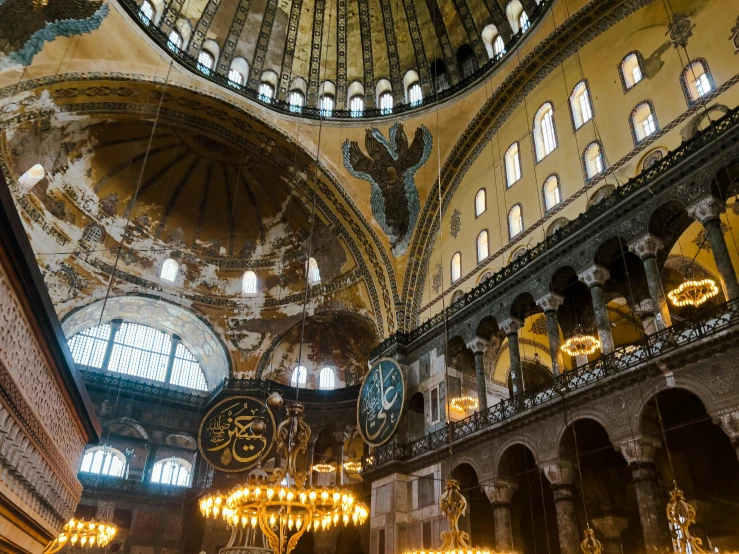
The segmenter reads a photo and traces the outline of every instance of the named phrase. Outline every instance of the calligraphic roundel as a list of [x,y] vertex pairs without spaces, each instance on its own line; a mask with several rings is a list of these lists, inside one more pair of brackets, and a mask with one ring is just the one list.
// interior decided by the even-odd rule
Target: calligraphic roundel
[[357,408],[357,419],[360,432],[364,440],[369,446],[376,447],[388,442],[397,430],[405,401],[405,382],[402,370],[394,360],[385,358],[376,362],[367,374],[360,390]]
[[[220,401],[209,410],[201,422],[198,434],[198,442],[200,453],[208,464],[221,471],[228,472],[240,472],[253,468],[270,450],[274,440],[276,426],[273,414],[264,408],[264,403],[257,398],[246,396],[233,396]],[[252,423],[260,416],[266,421],[266,431],[259,437],[252,432]]]

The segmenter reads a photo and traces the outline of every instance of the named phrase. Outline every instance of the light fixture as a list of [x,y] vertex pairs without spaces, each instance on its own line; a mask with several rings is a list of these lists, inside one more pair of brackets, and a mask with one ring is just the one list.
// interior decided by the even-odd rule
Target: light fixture
[[72,519],[65,524],[59,536],[50,543],[43,552],[43,554],[52,554],[59,551],[67,544],[77,547],[103,547],[107,546],[117,533],[117,528],[114,524],[93,520],[89,521]]
[[701,539],[695,537],[690,533],[690,526],[696,522],[696,511],[694,507],[685,500],[683,491],[675,485],[673,489],[670,493],[670,499],[666,508],[668,522],[672,537],[674,552],[692,552],[696,554],[706,554],[706,551],[701,547],[702,543]]
[[680,307],[688,305],[696,307],[702,304],[719,293],[719,288],[713,279],[708,278],[700,280],[689,280],[684,282],[679,286],[668,293],[667,296],[674,305]]
[[465,413],[469,411],[474,411],[478,409],[479,405],[478,399],[470,396],[464,395],[465,396],[456,397],[450,400],[450,408],[453,410]]
[[323,473],[325,474],[333,472],[335,469],[333,465],[324,463],[320,463],[312,466],[312,470],[318,473]]
[[466,513],[468,502],[459,490],[459,482],[452,478],[446,480],[446,487],[439,500],[439,505],[448,522],[449,531],[441,531],[440,536],[442,544],[439,550],[428,549],[408,551],[404,554],[495,554],[491,549],[484,547],[471,547],[468,542],[470,538],[468,533],[459,529],[459,518]]
[[277,427],[276,438],[277,449],[287,461],[287,470],[277,467],[269,477],[251,476],[245,484],[239,485],[226,495],[217,493],[203,497],[199,504],[201,512],[205,518],[222,519],[234,528],[259,528],[266,537],[275,554],[289,554],[306,531],[326,530],[337,525],[360,524],[365,522],[369,514],[367,507],[356,500],[353,494],[336,488],[306,487],[307,471],[297,469],[297,459],[301,452],[305,453],[311,435],[310,426],[304,422],[304,406],[296,402],[287,406],[288,417]]
[[591,335],[583,335],[578,332],[573,336],[566,340],[564,344],[560,347],[561,351],[573,357],[590,355],[602,347],[599,339]]
[[343,465],[345,472],[350,473],[358,474],[362,472],[362,464],[357,461],[347,461]]

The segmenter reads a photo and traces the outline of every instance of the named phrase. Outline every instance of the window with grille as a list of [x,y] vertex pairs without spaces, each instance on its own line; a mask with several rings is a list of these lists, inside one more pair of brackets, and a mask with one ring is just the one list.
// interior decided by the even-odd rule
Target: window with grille
[[177,52],[182,48],[183,40],[181,35],[178,31],[173,29],[169,34],[168,39],[167,45],[170,50]]
[[306,265],[308,282],[310,286],[311,285],[319,283],[321,279],[318,265],[315,259],[311,257],[308,261]]
[[408,96],[409,102],[411,106],[417,106],[422,103],[423,99],[422,89],[420,83],[414,82],[408,89]]
[[242,294],[245,296],[255,295],[257,292],[257,279],[256,275],[254,271],[249,270],[245,272],[242,278]]
[[511,208],[508,215],[509,235],[511,239],[520,234],[523,230],[523,220],[521,206],[517,204]]
[[561,200],[561,196],[558,178],[556,175],[551,175],[545,182],[543,188],[543,193],[545,208],[546,211],[550,210],[560,204]]
[[173,458],[161,460],[155,463],[152,469],[151,478],[151,482],[167,485],[188,487],[191,483],[191,464],[181,458],[171,457]]
[[164,263],[161,268],[160,277],[161,280],[174,283],[176,280],[179,268],[179,265],[177,261],[169,257]]
[[302,92],[297,90],[292,90],[289,94],[288,98],[289,108],[291,112],[296,113],[301,113],[304,105],[304,96]]
[[461,278],[461,254],[462,253],[458,252],[453,255],[451,263],[451,281],[454,282]]
[[175,353],[172,362],[172,367],[170,383],[174,385],[197,390],[206,391],[207,385],[199,363],[189,350],[183,344],[178,343],[175,349]]
[[272,97],[273,99],[274,89],[271,84],[265,82],[261,82],[259,87],[258,94],[259,99],[263,102],[267,103],[271,103]]
[[101,447],[94,447],[88,450],[83,457],[80,469],[80,473],[86,473],[104,476],[117,477],[124,477],[126,463],[124,454],[116,449],[106,445]]
[[554,127],[553,110],[551,103],[546,103],[540,107],[535,116],[534,125],[534,139],[536,150],[537,158],[538,162],[551,153],[557,146],[556,136]]
[[653,134],[658,130],[657,120],[650,102],[642,102],[633,110],[631,119],[632,127],[637,143]]
[[479,216],[486,211],[486,193],[485,189],[480,189],[477,193],[475,197],[475,213],[476,217]]
[[320,112],[322,117],[331,117],[335,106],[335,100],[333,96],[329,94],[325,94],[321,96],[320,103]]
[[70,339],[68,343],[75,363],[89,367],[98,369],[102,368],[103,362],[110,338],[111,332],[111,324],[104,324],[99,326],[88,329],[77,334]]
[[235,69],[230,69],[228,75],[228,80],[231,85],[239,87],[243,86],[245,83],[245,77],[242,73]]
[[592,108],[587,83],[582,81],[576,85],[570,98],[570,106],[573,118],[573,121],[576,129],[579,129],[583,124],[592,119]]
[[621,72],[623,81],[626,89],[629,89],[638,83],[643,79],[640,56],[635,52],[627,55],[621,62]]
[[294,370],[291,377],[290,384],[292,386],[303,386],[307,384],[307,369],[303,366],[297,366]]
[[211,53],[204,50],[201,50],[198,57],[197,69],[206,75],[209,75],[214,66],[215,62],[214,56]]
[[498,35],[493,43],[493,52],[496,57],[500,57],[505,54],[506,50],[504,41],[502,37]]
[[521,32],[523,32],[527,31],[530,27],[530,22],[528,17],[525,11],[522,11],[519,17],[518,21]]
[[393,109],[393,98],[391,92],[385,92],[380,95],[379,99],[379,103],[381,112],[381,114],[386,115],[392,113]]
[[364,99],[358,95],[354,95],[350,100],[350,111],[352,117],[361,117],[363,113],[364,105]]
[[713,82],[707,66],[706,62],[702,60],[698,60],[689,64],[683,72],[681,80],[687,96],[688,102],[690,104],[709,94],[714,88]]
[[171,337],[165,333],[143,325],[128,323],[123,323],[117,333],[114,334],[113,344],[107,369],[114,372],[161,382],[165,380],[171,349]]
[[596,142],[593,142],[587,147],[584,156],[584,161],[586,169],[586,174],[588,179],[591,179],[600,174],[604,169],[604,164],[603,155],[600,144]]
[[143,23],[147,25],[151,22],[154,18],[155,11],[153,5],[150,1],[146,0],[141,4],[139,11],[139,16]]
[[484,230],[479,233],[477,240],[477,263],[479,264],[489,256],[488,232]]
[[327,367],[321,369],[319,376],[319,388],[325,390],[330,390],[335,389],[336,383],[336,377],[334,369]]
[[510,187],[516,182],[521,179],[522,174],[521,169],[521,164],[518,143],[514,143],[507,149],[505,156],[505,162],[507,186]]

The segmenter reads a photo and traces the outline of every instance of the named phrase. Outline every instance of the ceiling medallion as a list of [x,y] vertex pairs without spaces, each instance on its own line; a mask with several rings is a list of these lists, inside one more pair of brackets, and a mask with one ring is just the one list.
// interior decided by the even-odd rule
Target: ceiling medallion
[[451,399],[450,404],[450,409],[461,412],[466,413],[470,411],[475,411],[478,409],[479,405],[477,398],[465,395]]
[[684,282],[678,287],[669,292],[667,296],[674,305],[680,307],[688,305],[696,307],[702,304],[719,293],[719,289],[714,280],[709,278],[699,280],[689,280]]
[[561,351],[573,357],[582,356],[586,356],[592,354],[602,347],[599,339],[591,335],[584,335],[577,333],[570,338],[560,347]]
[[86,547],[103,547],[107,546],[117,533],[117,528],[114,524],[92,520],[88,522],[81,520],[72,519],[66,523],[58,537],[49,544],[43,552],[43,554],[52,554],[58,552],[68,543],[73,546]]
[[277,427],[276,440],[277,448],[287,461],[287,471],[277,467],[268,478],[251,476],[245,484],[239,485],[226,495],[216,493],[203,497],[199,503],[201,512],[205,518],[222,519],[234,528],[258,527],[266,537],[275,554],[289,554],[306,531],[326,530],[341,523],[346,526],[351,522],[356,525],[364,523],[369,515],[367,507],[356,500],[353,494],[336,488],[306,487],[307,471],[297,469],[297,459],[301,452],[305,454],[311,433],[310,428],[304,420],[304,406],[298,402],[288,405],[288,417]]

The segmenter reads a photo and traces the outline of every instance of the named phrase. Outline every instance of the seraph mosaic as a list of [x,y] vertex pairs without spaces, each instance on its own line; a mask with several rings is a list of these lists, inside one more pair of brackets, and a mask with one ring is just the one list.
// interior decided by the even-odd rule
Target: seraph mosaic
[[16,65],[28,66],[33,58],[43,47],[44,43],[52,41],[58,37],[69,37],[92,32],[98,28],[109,12],[109,6],[102,0],[0,0],[0,69]]
[[367,129],[365,139],[366,156],[362,151],[357,142],[346,140],[342,146],[344,166],[353,177],[368,181],[371,185],[371,194],[370,201],[373,217],[390,240],[393,254],[397,256],[404,254],[410,241],[420,208],[418,192],[414,179],[416,172],[428,159],[432,149],[433,139],[431,133],[423,125],[416,130],[413,141],[410,145],[402,124],[397,123],[390,128],[388,141],[377,128]]

